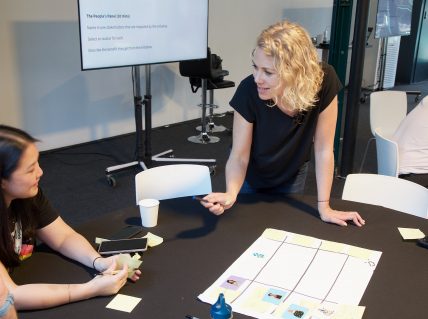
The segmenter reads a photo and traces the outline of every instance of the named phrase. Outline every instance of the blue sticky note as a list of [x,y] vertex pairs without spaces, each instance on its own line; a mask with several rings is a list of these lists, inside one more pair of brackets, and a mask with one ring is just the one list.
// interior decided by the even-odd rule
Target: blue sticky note
[[263,298],[263,301],[267,302],[277,305],[281,304],[279,303],[284,300],[288,293],[286,291],[270,288],[266,293]]

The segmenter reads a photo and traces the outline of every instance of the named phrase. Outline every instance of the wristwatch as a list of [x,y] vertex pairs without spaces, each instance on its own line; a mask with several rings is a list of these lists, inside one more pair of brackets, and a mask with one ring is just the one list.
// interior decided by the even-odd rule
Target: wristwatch
[[8,293],[8,294],[4,302],[0,307],[0,317],[2,317],[8,313],[10,307],[14,304],[14,298],[12,294]]

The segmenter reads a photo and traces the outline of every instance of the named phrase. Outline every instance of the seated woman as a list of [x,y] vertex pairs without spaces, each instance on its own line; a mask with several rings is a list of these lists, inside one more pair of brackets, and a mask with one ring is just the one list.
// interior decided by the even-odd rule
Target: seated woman
[[[38,163],[39,153],[35,144],[37,140],[22,130],[0,124],[0,177],[1,181],[0,198],[0,276],[15,300],[15,306],[17,310],[47,308],[94,297],[115,294],[127,282],[128,270],[126,265],[118,272],[112,274],[116,267],[116,256],[105,258],[100,256],[86,239],[66,224],[52,207],[40,188],[38,184],[43,172]],[[37,284],[15,285],[9,274],[10,270],[31,254],[36,238],[40,240],[65,256],[103,273],[103,276],[97,276],[88,282],[80,284]],[[138,269],[132,277],[133,282],[138,279],[141,273]]]

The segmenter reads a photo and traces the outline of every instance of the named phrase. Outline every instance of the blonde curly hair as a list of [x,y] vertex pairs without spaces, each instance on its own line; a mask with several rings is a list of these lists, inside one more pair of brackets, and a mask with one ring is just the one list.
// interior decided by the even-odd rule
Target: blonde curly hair
[[285,86],[282,95],[274,98],[274,105],[281,104],[291,111],[305,111],[314,106],[318,99],[317,94],[319,92],[323,78],[323,72],[319,62],[316,50],[306,30],[298,24],[287,21],[281,21],[264,29],[257,39],[257,47],[261,49],[268,56],[273,57],[274,61],[274,67],[280,77],[278,87]]

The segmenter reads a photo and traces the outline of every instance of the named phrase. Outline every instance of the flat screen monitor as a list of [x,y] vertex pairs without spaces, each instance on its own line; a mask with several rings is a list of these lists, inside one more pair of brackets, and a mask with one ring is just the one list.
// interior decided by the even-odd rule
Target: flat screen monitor
[[375,34],[375,38],[384,38],[392,36],[403,36],[410,35],[411,29],[411,20],[412,14],[413,0],[379,0],[378,5],[376,19]]
[[86,70],[170,62],[206,58],[208,43],[208,0],[78,0],[78,11],[80,36],[81,66],[82,70]]

